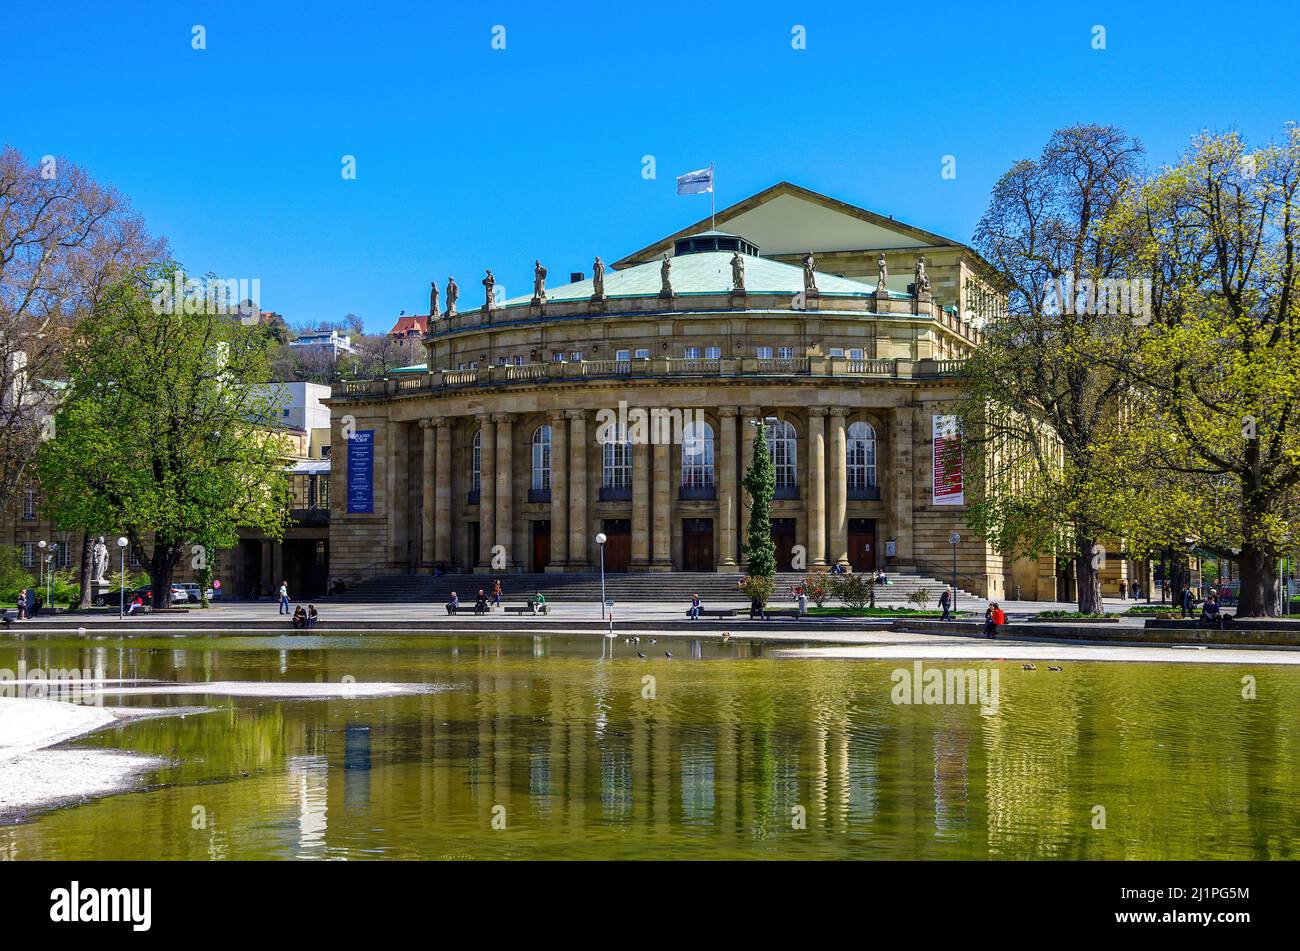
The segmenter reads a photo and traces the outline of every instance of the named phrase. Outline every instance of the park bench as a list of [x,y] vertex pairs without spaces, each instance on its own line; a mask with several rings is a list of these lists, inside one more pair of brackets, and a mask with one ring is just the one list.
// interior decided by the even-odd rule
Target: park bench
[[463,614],[475,614],[475,608],[473,603],[468,604],[462,603],[454,609],[454,614],[458,615]]
[[[504,603],[503,606],[505,613],[515,613],[520,614],[527,613],[531,613],[531,602],[517,602],[515,603]],[[549,614],[549,604],[543,604],[538,607],[537,614]]]
[[[743,610],[748,609],[736,608],[704,608],[702,607],[699,612],[700,617],[730,618],[735,616]],[[687,616],[689,617],[690,612],[689,607],[686,612]]]

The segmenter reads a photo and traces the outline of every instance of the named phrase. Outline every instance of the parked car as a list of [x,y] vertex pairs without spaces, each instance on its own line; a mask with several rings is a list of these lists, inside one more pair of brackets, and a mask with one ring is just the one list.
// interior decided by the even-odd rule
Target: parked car
[[[183,582],[174,586],[185,591],[188,603],[199,603],[201,599],[200,587],[197,583],[189,582]],[[214,597],[214,591],[210,586],[206,592],[206,600],[211,601]]]

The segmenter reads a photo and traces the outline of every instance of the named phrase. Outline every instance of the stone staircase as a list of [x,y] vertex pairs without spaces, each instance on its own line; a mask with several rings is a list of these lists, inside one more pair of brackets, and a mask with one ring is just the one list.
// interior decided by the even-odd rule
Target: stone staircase
[[[566,574],[449,574],[438,577],[427,574],[386,574],[369,578],[330,600],[337,602],[366,602],[389,603],[411,602],[444,603],[455,590],[463,603],[471,603],[480,587],[490,593],[492,582],[501,579],[505,601],[523,601],[540,590],[550,602],[599,602],[601,589],[599,572]],[[608,573],[605,577],[606,596],[617,603],[650,602],[686,604],[695,593],[705,602],[745,602],[745,596],[735,588],[741,574],[673,572],[669,573]],[[931,593],[929,607],[935,607],[944,582],[916,575],[886,572],[890,584],[875,588],[878,605],[907,605],[909,596],[922,587]],[[779,572],[773,602],[790,602],[789,589],[803,579],[805,573]],[[969,608],[984,601],[964,591],[959,591],[960,607]]]

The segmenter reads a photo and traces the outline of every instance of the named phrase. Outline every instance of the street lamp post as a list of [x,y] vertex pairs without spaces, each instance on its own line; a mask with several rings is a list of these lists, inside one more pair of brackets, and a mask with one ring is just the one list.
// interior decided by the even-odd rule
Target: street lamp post
[[116,542],[121,554],[120,598],[119,605],[119,617],[125,617],[125,566],[126,550],[129,540],[125,537],[119,537]]
[[957,546],[962,538],[958,532],[953,531],[949,537],[949,542],[952,546],[952,589],[953,615],[956,616],[957,610],[958,589],[957,584]]
[[600,571],[601,581],[601,618],[604,619],[606,615],[606,600],[605,579],[604,556],[604,547],[607,541],[607,536],[602,532],[595,535],[595,540],[598,546],[599,552]]
[[[43,539],[38,542],[39,554],[38,588],[44,584],[44,577],[46,569],[46,550],[49,544]],[[33,600],[37,597],[34,594]]]

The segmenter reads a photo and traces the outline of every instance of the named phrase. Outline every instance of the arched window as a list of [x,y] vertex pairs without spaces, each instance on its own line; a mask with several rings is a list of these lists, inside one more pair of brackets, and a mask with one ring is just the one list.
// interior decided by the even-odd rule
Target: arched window
[[551,487],[551,426],[543,425],[535,429],[532,440],[532,489],[536,491],[549,491]]
[[714,433],[712,428],[705,420],[699,419],[690,421],[682,430],[681,468],[681,487],[688,489],[708,489],[713,487],[715,483],[714,452]]
[[478,494],[480,490],[481,458],[481,430],[477,430],[474,434],[472,441],[471,484],[471,491]]
[[775,486],[778,490],[795,488],[798,482],[797,473],[797,439],[794,427],[788,421],[778,420],[765,426],[765,435],[775,472]]
[[848,488],[853,489],[864,489],[876,486],[876,435],[873,427],[866,422],[856,421],[849,425],[847,432],[847,468]]
[[630,490],[632,469],[632,447],[627,435],[626,427],[619,424],[611,424],[607,430],[603,447],[602,478],[601,488],[607,490]]

